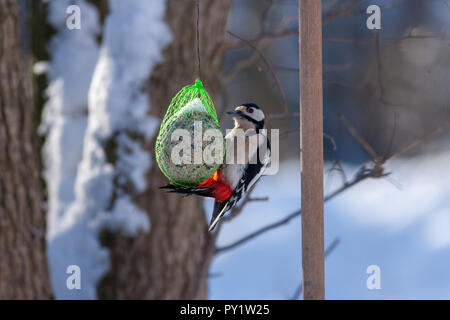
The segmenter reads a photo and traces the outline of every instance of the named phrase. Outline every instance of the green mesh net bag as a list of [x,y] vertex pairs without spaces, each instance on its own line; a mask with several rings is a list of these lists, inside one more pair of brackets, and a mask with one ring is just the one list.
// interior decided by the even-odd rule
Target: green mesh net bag
[[[196,186],[212,176],[216,170],[220,168],[221,163],[214,163],[210,164],[203,161],[199,163],[195,161],[194,156],[195,144],[200,145],[202,153],[213,140],[203,139],[197,135],[194,136],[194,128],[199,129],[200,125],[203,134],[209,129],[217,129],[221,132],[213,102],[199,79],[194,83],[196,84],[183,87],[172,100],[164,117],[161,124],[155,147],[156,159],[160,169],[170,182],[179,186],[188,187]],[[174,139],[176,129],[183,129],[190,133],[191,148],[190,153],[183,156],[190,158],[190,163],[173,161],[173,152],[178,153],[178,148],[174,149],[184,138]],[[223,153],[219,155],[223,161]],[[223,139],[222,132],[221,139]]]

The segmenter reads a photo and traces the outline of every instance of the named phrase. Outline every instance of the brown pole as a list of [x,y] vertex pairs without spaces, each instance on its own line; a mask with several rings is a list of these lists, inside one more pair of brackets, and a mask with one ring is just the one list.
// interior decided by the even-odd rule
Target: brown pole
[[322,56],[321,0],[299,0],[299,45],[300,53],[299,57],[300,75],[300,117],[301,137],[300,141],[301,155],[301,193],[302,215],[302,241],[303,299],[324,299],[324,256],[323,201],[323,143]]

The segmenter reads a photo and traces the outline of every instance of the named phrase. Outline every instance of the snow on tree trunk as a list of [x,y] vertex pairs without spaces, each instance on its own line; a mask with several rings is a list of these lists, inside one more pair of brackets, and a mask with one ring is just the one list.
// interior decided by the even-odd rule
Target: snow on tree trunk
[[[76,173],[75,188],[75,199],[66,209],[58,225],[57,233],[52,236],[49,247],[56,298],[96,298],[97,284],[109,267],[108,249],[102,247],[99,238],[100,232],[104,229],[122,231],[131,237],[139,231],[148,232],[150,227],[148,216],[132,202],[132,198],[147,188],[145,173],[150,167],[150,154],[141,147],[143,141],[154,136],[159,124],[159,120],[147,115],[149,107],[149,96],[144,90],[145,84],[155,65],[162,60],[162,50],[169,42],[171,37],[170,32],[164,21],[165,7],[165,0],[144,1],[140,0],[110,0],[109,5],[110,12],[105,21],[103,40],[90,85],[88,97],[88,119],[83,143],[81,160]],[[81,290],[67,290],[65,283],[67,266],[73,264],[79,266],[81,271]],[[81,83],[85,79],[80,77],[76,81]]]
[[35,147],[36,137],[33,131],[34,126],[32,121],[34,109],[29,79],[25,70],[19,47],[18,18],[18,9],[16,0],[0,0],[0,135],[0,299],[49,299],[51,295],[45,252],[45,225],[41,187],[39,179],[37,152]]
[[[43,149],[43,157],[45,169],[44,175],[48,192],[47,234],[48,254],[53,290],[57,298],[69,298],[74,291],[69,291],[66,285],[66,270],[69,265],[78,263],[70,253],[77,254],[68,250],[71,240],[61,234],[67,231],[69,220],[74,219],[67,214],[67,208],[75,198],[74,186],[77,172],[77,168],[82,156],[84,134],[86,129],[87,121],[87,100],[89,87],[94,69],[98,58],[99,50],[96,38],[100,30],[97,8],[83,0],[76,1],[66,0],[54,0],[48,3],[49,12],[48,17],[49,23],[56,29],[57,33],[51,40],[49,46],[51,61],[48,66],[49,85],[46,91],[48,99],[44,107],[40,131],[47,136]],[[69,30],[66,25],[66,10],[68,6],[74,4],[79,5],[82,16],[81,30]],[[46,66],[40,62],[35,65],[35,70]],[[68,243],[61,240],[67,239]]]

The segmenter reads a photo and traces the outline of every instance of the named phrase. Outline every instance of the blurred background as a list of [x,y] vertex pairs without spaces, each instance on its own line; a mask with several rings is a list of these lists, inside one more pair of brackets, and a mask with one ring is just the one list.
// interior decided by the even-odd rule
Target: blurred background
[[[158,188],[166,183],[155,162],[154,139],[171,97],[198,77],[196,47],[196,1],[184,0],[1,0],[2,84],[1,147],[18,157],[0,158],[0,166],[12,174],[1,177],[0,213],[11,218],[0,229],[0,254],[12,263],[0,266],[0,277],[10,285],[0,288],[1,298],[112,299],[301,299],[301,265],[299,140],[298,3],[294,0],[200,0],[200,49],[202,79],[215,103],[223,130],[233,126],[225,111],[245,102],[255,102],[264,110],[271,128],[280,128],[280,169],[278,174],[264,177],[212,235],[206,231],[213,202],[162,193]],[[325,182],[326,299],[450,299],[450,152],[449,145],[450,107],[450,0],[323,0],[323,59]],[[368,30],[366,8],[377,4],[381,10],[381,30]],[[369,265],[379,266],[381,287],[370,290],[367,283]],[[80,288],[73,288],[74,279],[67,268],[73,264],[81,270]]]

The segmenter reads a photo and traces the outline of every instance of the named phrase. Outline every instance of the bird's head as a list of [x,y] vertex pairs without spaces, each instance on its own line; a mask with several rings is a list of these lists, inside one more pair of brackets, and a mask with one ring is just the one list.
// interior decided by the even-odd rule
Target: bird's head
[[265,117],[263,112],[257,104],[251,103],[246,103],[236,107],[234,110],[226,112],[234,118],[234,120],[236,125],[244,129],[250,129],[248,128],[258,129],[262,129],[264,126],[264,119]]

